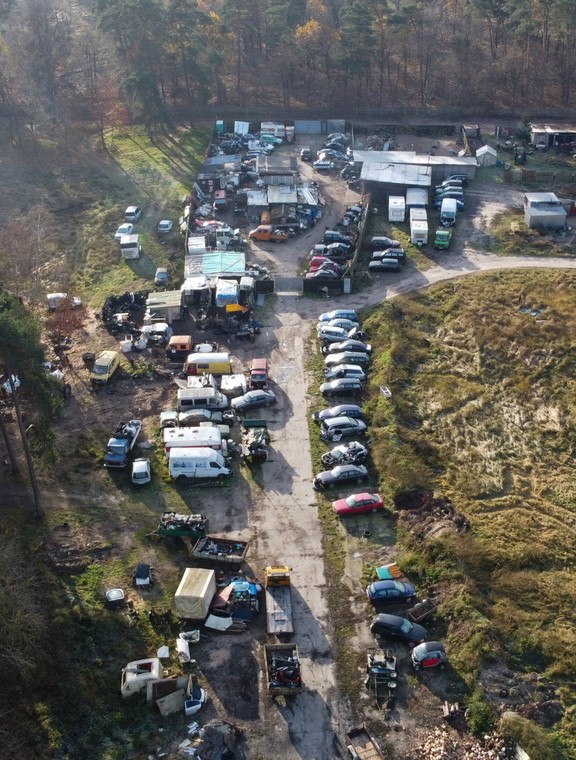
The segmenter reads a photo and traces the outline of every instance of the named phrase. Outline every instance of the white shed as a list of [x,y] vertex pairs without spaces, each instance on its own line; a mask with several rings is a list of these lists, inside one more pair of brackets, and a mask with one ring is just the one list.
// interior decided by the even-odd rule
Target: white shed
[[489,145],[485,145],[476,150],[476,159],[479,166],[492,166],[496,165],[497,161],[497,151]]

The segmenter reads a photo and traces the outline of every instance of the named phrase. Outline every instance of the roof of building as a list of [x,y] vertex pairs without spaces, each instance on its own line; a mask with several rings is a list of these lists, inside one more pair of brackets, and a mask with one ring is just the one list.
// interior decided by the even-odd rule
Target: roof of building
[[431,185],[432,167],[437,166],[450,166],[454,172],[460,167],[476,166],[476,157],[431,156],[408,151],[362,151],[354,150],[354,161],[362,163],[361,180],[395,184],[407,184],[427,187]]
[[562,123],[558,122],[549,124],[537,123],[531,123],[530,128],[531,132],[537,132],[549,134],[564,133],[576,133],[576,126],[572,123]]
[[524,197],[528,202],[533,203],[547,204],[560,205],[560,201],[554,192],[533,192],[531,193],[525,193]]
[[268,204],[294,204],[298,202],[297,188],[289,185],[268,185],[267,188]]
[[482,146],[476,150],[476,156],[480,156],[485,154],[488,153],[494,156],[497,156],[497,150],[492,147],[488,145],[484,145]]
[[185,279],[202,276],[213,277],[220,275],[233,274],[244,274],[246,270],[246,258],[244,252],[222,251],[214,251],[195,255],[189,255],[185,256],[184,267],[184,275]]

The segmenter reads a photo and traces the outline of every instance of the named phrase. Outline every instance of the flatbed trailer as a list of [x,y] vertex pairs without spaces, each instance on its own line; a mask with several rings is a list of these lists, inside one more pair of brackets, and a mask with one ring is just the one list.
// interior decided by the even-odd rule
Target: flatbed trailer
[[264,589],[266,610],[267,630],[269,634],[278,635],[294,634],[291,593],[290,568],[283,566],[268,566],[264,571]]
[[247,553],[249,542],[227,539],[206,535],[198,540],[194,546],[191,554],[197,559],[208,560],[220,563],[239,565],[244,561]]
[[347,748],[352,760],[388,760],[375,740],[363,725],[350,730],[346,735],[347,744]]
[[265,659],[267,690],[272,697],[279,696],[292,696],[302,691],[299,654],[296,644],[287,643],[281,644],[265,644]]

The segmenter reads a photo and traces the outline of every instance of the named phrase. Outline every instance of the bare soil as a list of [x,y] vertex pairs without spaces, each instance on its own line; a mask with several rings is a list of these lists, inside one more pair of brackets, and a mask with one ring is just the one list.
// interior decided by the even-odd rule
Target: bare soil
[[[263,615],[247,632],[236,636],[212,634],[193,652],[211,700],[199,721],[216,716],[233,722],[244,731],[243,752],[247,760],[280,757],[284,760],[330,760],[347,755],[342,742],[344,730],[364,719],[396,760],[412,760],[421,756],[419,748],[430,731],[441,723],[441,706],[445,700],[456,702],[462,687],[452,670],[413,675],[407,662],[408,652],[398,645],[400,679],[396,706],[388,713],[376,707],[365,693],[354,706],[337,687],[332,643],[339,634],[337,621],[327,607],[321,537],[309,452],[307,359],[312,322],[322,310],[351,304],[359,309],[436,282],[484,270],[534,266],[576,266],[576,262],[501,258],[475,248],[475,240],[485,240],[490,219],[501,210],[519,203],[519,193],[504,186],[488,193],[468,191],[476,207],[459,229],[456,243],[450,253],[430,254],[430,266],[425,272],[408,265],[402,273],[375,282],[361,292],[338,299],[312,300],[282,294],[274,299],[273,309],[266,308],[262,333],[254,345],[202,333],[232,352],[236,366],[244,369],[252,356],[270,356],[273,386],[279,398],[277,407],[263,411],[272,434],[272,457],[249,475],[243,469],[230,488],[202,490],[178,489],[161,482],[158,472],[151,487],[157,496],[154,518],[174,504],[196,511],[209,511],[212,532],[251,541],[247,572],[258,577],[266,564],[277,562],[292,566],[295,636],[301,655],[304,692],[291,702],[272,702],[267,696],[262,670],[265,635]],[[131,492],[115,484],[114,475],[96,469],[84,470],[85,457],[74,455],[79,432],[102,444],[121,418],[136,417],[144,419],[144,439],[156,435],[159,412],[174,405],[176,385],[169,380],[156,377],[136,383],[128,377],[116,380],[110,389],[92,393],[82,353],[117,347],[116,339],[108,334],[92,313],[87,313],[83,332],[73,336],[73,344],[61,362],[73,391],[57,430],[63,457],[58,477],[44,482],[43,497],[52,531],[46,545],[46,558],[64,572],[82,569],[91,563],[104,562],[134,548],[134,526],[128,522],[113,531],[103,515],[113,522]],[[374,644],[367,626],[373,611],[355,601],[364,563],[391,561],[395,551],[393,538],[374,517],[371,538],[382,542],[377,557],[354,531],[341,531],[347,558],[345,581],[352,593],[342,604],[352,603],[357,611],[358,625],[349,644],[360,653]],[[318,227],[282,245],[266,244],[251,247],[252,260],[267,265],[278,275],[295,275],[305,255],[321,235]],[[346,206],[360,199],[342,180],[316,175],[309,165],[300,163],[301,175],[320,182],[326,207],[321,226],[333,226]],[[137,555],[154,565],[160,589],[168,588],[174,576],[190,561],[186,546],[159,553],[153,541]],[[6,467],[0,475],[6,505],[18,505],[27,499],[23,487],[12,483]],[[66,513],[87,506],[100,512],[96,518],[79,528],[68,523]],[[161,593],[131,595],[139,608],[155,603]],[[445,729],[463,749],[457,758],[472,758],[455,727]],[[397,138],[406,149],[426,149],[419,138]],[[135,359],[163,361],[161,350],[151,350]],[[196,331],[194,321],[177,327],[183,333]],[[443,141],[438,152],[455,149],[451,141]],[[175,746],[163,748],[174,754]]]

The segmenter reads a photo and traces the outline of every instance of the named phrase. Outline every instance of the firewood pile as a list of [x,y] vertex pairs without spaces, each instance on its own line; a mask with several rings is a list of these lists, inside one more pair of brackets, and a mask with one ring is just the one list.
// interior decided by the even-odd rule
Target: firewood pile
[[500,737],[495,734],[486,735],[479,739],[472,737],[461,737],[446,728],[437,727],[429,734],[415,751],[414,760],[512,760],[515,756],[515,749],[509,745]]

